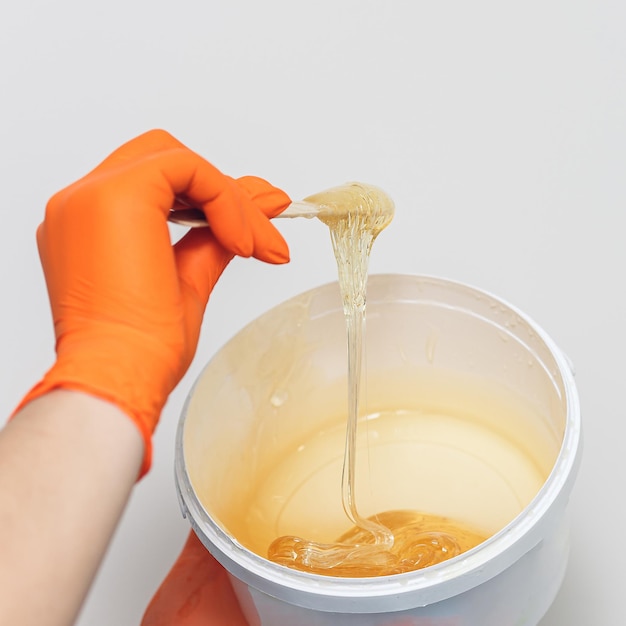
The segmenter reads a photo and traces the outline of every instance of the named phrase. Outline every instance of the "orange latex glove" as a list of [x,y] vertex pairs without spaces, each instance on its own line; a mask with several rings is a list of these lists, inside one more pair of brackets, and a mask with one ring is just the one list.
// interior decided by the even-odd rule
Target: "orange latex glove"
[[226,572],[205,548],[193,532],[191,532],[180,556],[148,606],[140,626],[248,626],[248,622],[244,618]]
[[[167,398],[183,375],[195,354],[203,314],[210,292],[233,255],[252,256],[274,264],[289,261],[287,244],[268,219],[279,213],[291,202],[286,194],[260,178],[246,177],[234,181],[164,131],[153,130],[121,146],[85,177],[54,195],[47,205],[45,218],[36,235],[48,290],[56,338],[57,361],[17,407],[55,388],[77,389],[115,403],[134,420],[146,444],[141,476],[148,470],[151,460],[151,436]],[[172,247],[166,218],[171,207],[182,201],[203,209],[212,228],[192,230]]]

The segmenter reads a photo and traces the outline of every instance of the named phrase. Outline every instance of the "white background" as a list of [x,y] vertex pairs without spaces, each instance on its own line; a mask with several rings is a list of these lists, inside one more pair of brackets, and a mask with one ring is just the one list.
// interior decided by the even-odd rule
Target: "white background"
[[[585,426],[585,457],[571,501],[573,524],[570,566],[562,590],[541,626],[623,625],[625,494],[624,396],[625,366],[624,212],[626,203],[626,4],[621,0],[506,1],[326,0],[133,1],[23,0],[0,3],[0,179],[2,183],[0,245],[2,295],[0,413],[5,416],[53,361],[53,336],[34,236],[48,196],[89,170],[119,144],[152,127],[164,127],[230,175],[262,175],[296,198],[354,179],[381,186],[396,200],[397,217],[375,246],[370,271],[431,274],[464,281],[497,294],[526,312],[548,331],[575,363]],[[236,260],[226,272],[210,302],[196,361],[169,401],[155,438],[155,466],[138,486],[79,621],[80,626],[134,625],[182,546],[188,524],[180,516],[173,481],[173,436],[184,397],[203,363],[247,322],[287,297],[337,277],[327,232],[322,223],[301,220],[278,224],[291,245],[292,264],[277,269],[253,260]]]

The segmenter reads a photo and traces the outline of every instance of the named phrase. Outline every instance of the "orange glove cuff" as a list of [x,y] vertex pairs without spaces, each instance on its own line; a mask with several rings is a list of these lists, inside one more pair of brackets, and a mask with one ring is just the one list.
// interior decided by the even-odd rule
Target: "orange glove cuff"
[[[144,457],[139,475],[140,479],[150,469],[152,454],[152,436],[170,389],[175,385],[174,377],[178,360],[174,346],[169,356],[164,353],[162,344],[151,341],[149,337],[139,336],[135,330],[129,328],[124,334],[118,325],[108,336],[100,324],[97,334],[76,332],[65,334],[57,344],[57,360],[40,382],[29,391],[18,406],[16,412],[29,402],[55,389],[70,389],[84,392],[115,404],[130,417],[137,427],[144,442]],[[166,361],[172,364],[172,381],[166,381],[156,376],[155,369],[161,372]],[[162,389],[155,385],[156,379],[166,383]],[[140,361],[135,357],[136,353],[145,356]],[[153,354],[152,358],[144,358],[148,354]]]
[[10,417],[10,420],[28,403],[56,389],[62,389],[80,391],[117,405],[123,411],[129,416],[139,429],[142,438],[144,442],[144,456],[137,480],[141,479],[150,469],[152,460],[152,432],[147,426],[146,422],[128,406],[123,406],[119,399],[111,395],[107,390],[80,380],[79,376],[75,381],[55,365],[23,398]]

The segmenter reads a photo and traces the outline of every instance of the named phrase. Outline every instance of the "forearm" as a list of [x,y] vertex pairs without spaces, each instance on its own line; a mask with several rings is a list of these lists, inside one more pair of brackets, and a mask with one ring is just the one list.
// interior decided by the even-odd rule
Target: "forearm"
[[143,444],[137,429],[124,413],[112,404],[79,392],[59,390],[50,393],[26,405],[0,433],[0,624],[57,626],[72,624],[75,619],[136,480],[143,454]]

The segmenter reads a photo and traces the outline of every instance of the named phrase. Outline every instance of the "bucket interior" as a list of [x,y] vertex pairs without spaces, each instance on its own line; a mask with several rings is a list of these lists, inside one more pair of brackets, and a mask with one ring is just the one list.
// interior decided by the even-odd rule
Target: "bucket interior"
[[[418,276],[372,275],[368,285],[365,362],[357,452],[356,503],[362,516],[407,509],[446,516],[493,536],[527,508],[552,471],[563,440],[567,416],[566,391],[554,354],[534,325],[514,309],[487,294],[453,282]],[[336,283],[312,290],[276,307],[242,330],[216,354],[199,378],[188,401],[183,421],[182,450],[184,466],[195,494],[205,512],[237,543],[264,557],[271,540],[288,533],[319,541],[333,541],[350,527],[341,503],[341,478],[347,414],[347,361],[345,320]]]

